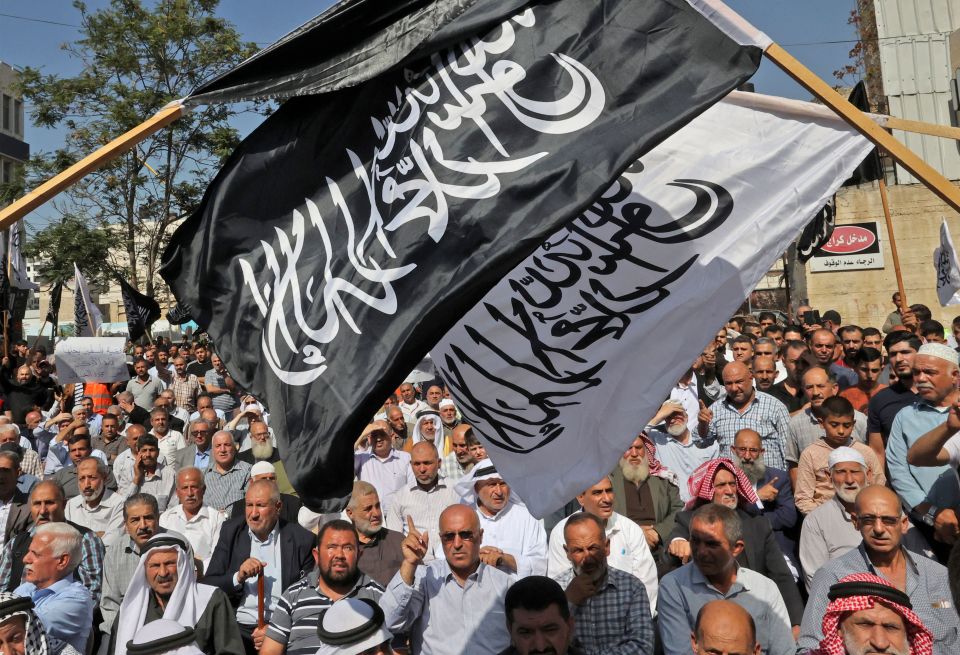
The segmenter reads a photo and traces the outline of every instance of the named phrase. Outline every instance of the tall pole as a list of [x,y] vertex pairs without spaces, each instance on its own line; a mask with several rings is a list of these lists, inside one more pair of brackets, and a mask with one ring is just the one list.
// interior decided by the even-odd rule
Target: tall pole
[[886,225],[893,261],[898,289],[900,295],[901,309],[909,306],[905,292],[893,227],[886,184],[882,176],[879,181],[879,189]]

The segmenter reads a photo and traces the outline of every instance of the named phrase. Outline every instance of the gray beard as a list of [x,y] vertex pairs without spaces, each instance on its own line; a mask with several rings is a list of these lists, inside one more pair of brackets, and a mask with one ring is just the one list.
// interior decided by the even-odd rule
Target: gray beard
[[733,458],[735,463],[744,473],[752,484],[756,485],[765,475],[766,471],[766,467],[763,461],[758,459],[749,464],[742,462],[739,457],[733,452]]
[[636,465],[632,464],[625,459],[620,459],[620,467],[624,478],[634,484],[638,484],[647,480],[649,476],[649,463],[645,457],[640,465]]
[[675,438],[683,436],[688,429],[686,423],[678,423],[678,424],[667,426],[666,429],[667,434]]
[[274,448],[270,442],[254,442],[251,446],[251,452],[255,460],[267,460],[272,456]]

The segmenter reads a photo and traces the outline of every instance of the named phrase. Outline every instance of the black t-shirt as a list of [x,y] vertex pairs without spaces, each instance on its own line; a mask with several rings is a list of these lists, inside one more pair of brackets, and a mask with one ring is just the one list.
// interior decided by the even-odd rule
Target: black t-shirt
[[204,362],[194,361],[187,365],[186,369],[186,373],[195,375],[202,381],[204,379],[206,372],[213,368],[212,361],[208,359]]
[[921,399],[919,395],[915,394],[910,387],[903,385],[900,381],[880,391],[869,400],[867,416],[867,433],[880,432],[885,443],[896,414],[903,408]]
[[802,393],[798,396],[794,396],[785,386],[783,381],[772,386],[767,393],[777,399],[787,407],[788,413],[793,413],[799,410],[804,404]]

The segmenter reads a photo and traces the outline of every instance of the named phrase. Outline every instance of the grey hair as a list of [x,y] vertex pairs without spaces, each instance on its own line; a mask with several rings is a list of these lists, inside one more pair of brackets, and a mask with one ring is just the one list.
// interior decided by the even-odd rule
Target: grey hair
[[81,535],[79,531],[67,523],[61,522],[50,522],[37,527],[33,537],[49,536],[52,557],[59,557],[66,554],[71,559],[66,573],[70,574],[79,566],[81,555]]
[[278,503],[281,501],[281,496],[278,485],[275,481],[266,479],[261,479],[257,480],[254,480],[250,482],[247,488],[247,493],[257,488],[269,485],[271,502]]
[[199,474],[200,486],[201,489],[206,489],[206,485],[204,473],[202,470],[197,467],[193,466],[187,466],[177,471],[176,478],[176,485],[179,486],[180,482],[180,476],[188,472],[195,473]]
[[359,499],[365,496],[373,494],[378,494],[377,490],[370,482],[359,480],[354,482],[354,484],[348,505],[347,504],[348,509],[354,510],[359,503]]
[[123,391],[117,394],[118,401],[123,400],[121,401],[128,402],[133,402],[134,396],[131,392],[127,391]]
[[21,464],[21,458],[18,452],[7,450],[0,450],[0,458],[6,458],[13,464],[15,468],[19,469]]
[[96,463],[98,475],[105,481],[109,477],[110,469],[100,458],[93,456],[88,456],[83,458],[77,463],[77,467],[86,462],[93,461]]
[[730,547],[732,547],[743,538],[742,521],[736,511],[728,507],[714,503],[708,503],[695,510],[691,518],[691,521],[698,519],[710,525],[718,523],[722,524],[725,536]]
[[19,438],[20,435],[19,428],[14,424],[0,424],[0,436],[9,432],[15,432]]

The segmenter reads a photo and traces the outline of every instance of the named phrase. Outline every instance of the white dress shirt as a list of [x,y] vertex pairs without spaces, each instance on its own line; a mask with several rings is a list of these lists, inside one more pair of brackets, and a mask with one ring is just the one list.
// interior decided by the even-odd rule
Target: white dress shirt
[[410,454],[393,448],[386,458],[381,458],[368,451],[354,453],[354,468],[356,479],[371,483],[376,489],[380,499],[382,511],[386,511],[387,499],[393,492],[405,486],[417,484],[412,471]]
[[[496,515],[491,517],[478,508],[477,513],[483,533],[482,546],[493,546],[514,557],[517,564],[516,574],[518,578],[534,575],[545,575],[547,570],[547,540],[542,520],[535,519],[523,505],[510,502]],[[443,557],[442,553],[438,553],[437,557]]]
[[96,533],[110,534],[123,530],[123,508],[125,497],[106,489],[98,505],[92,508],[87,504],[82,494],[74,497],[67,501],[65,509],[66,519],[85,527]]
[[152,430],[148,433],[157,438],[158,442],[159,452],[163,455],[170,461],[174,461],[176,451],[187,446],[186,441],[182,433],[172,430],[168,430],[166,434],[161,437]]
[[[610,553],[607,559],[608,565],[632,574],[640,580],[646,588],[652,611],[656,606],[658,595],[658,581],[656,565],[647,543],[643,530],[637,524],[615,511],[608,520],[605,530],[606,535],[610,542]],[[563,533],[568,517],[559,522],[552,530],[549,543],[548,576],[555,579],[562,573],[573,568],[566,555]]]
[[182,506],[179,504],[164,511],[159,518],[159,523],[163,528],[181,533],[187,538],[193,548],[196,557],[202,560],[206,570],[218,541],[221,527],[227,517],[225,512],[203,505],[193,517],[188,519]]

